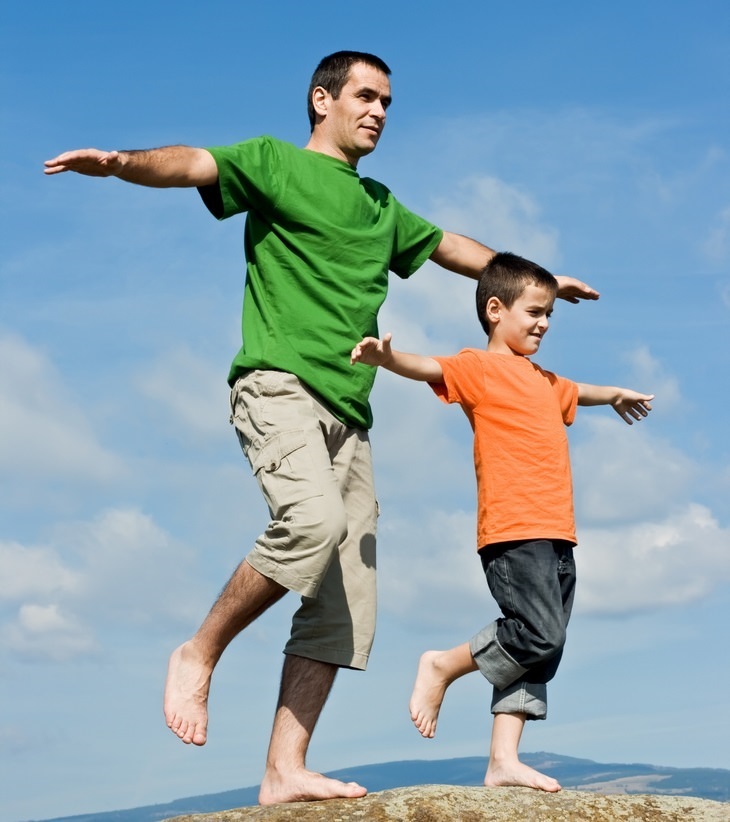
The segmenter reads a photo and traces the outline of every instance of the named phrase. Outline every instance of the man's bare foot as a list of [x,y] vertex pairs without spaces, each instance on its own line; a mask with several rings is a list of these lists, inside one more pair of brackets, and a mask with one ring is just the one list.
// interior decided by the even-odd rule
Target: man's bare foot
[[551,792],[561,791],[561,786],[554,778],[547,776],[515,759],[499,763],[490,760],[484,782],[486,787],[526,787]]
[[439,663],[441,652],[435,651],[427,651],[420,658],[414,689],[409,704],[411,718],[421,735],[427,738],[431,738],[435,735],[437,720],[446,689],[452,680],[445,673]]
[[191,641],[178,647],[170,656],[164,694],[164,713],[168,727],[186,744],[204,745],[207,737],[207,702],[212,672],[200,659]]
[[268,769],[261,784],[259,796],[259,805],[269,805],[293,802],[325,800],[339,798],[359,798],[365,796],[367,792],[365,788],[354,782],[345,783],[302,768],[287,775]]

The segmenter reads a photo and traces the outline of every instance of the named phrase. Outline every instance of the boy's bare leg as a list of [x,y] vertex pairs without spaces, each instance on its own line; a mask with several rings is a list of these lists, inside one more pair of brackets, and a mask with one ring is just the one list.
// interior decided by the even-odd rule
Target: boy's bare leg
[[280,694],[267,759],[266,769],[259,793],[259,804],[266,805],[288,802],[361,797],[367,793],[365,788],[353,782],[345,783],[306,769],[305,764],[306,754],[314,728],[331,689],[337,670],[336,666],[302,657],[287,655],[283,667]]
[[517,752],[526,717],[525,713],[499,713],[494,716],[489,762],[484,782],[485,786],[492,787],[523,786],[550,792],[561,791],[561,785],[553,778],[539,772],[520,762]]
[[285,588],[257,571],[244,560],[237,568],[195,635],[176,649],[170,657],[164,695],[164,713],[168,727],[186,744],[204,745],[207,737],[207,703],[212,673],[222,653],[234,637],[287,592]]
[[409,705],[412,720],[421,734],[427,738],[432,738],[435,734],[438,715],[447,688],[456,679],[466,674],[478,670],[471,654],[468,642],[447,651],[426,651],[420,659],[417,675]]

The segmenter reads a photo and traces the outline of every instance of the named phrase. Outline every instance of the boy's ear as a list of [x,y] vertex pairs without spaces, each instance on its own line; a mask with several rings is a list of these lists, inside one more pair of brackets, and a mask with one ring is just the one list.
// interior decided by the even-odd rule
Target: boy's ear
[[500,313],[503,305],[497,297],[493,296],[488,299],[485,310],[486,318],[489,323],[497,323],[500,318]]

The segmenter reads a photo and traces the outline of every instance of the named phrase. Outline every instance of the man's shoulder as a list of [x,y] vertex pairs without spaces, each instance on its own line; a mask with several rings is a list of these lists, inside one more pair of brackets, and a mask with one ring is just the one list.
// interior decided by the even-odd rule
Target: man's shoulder
[[372,191],[378,192],[390,197],[393,197],[391,190],[383,183],[371,177],[360,177],[361,184]]

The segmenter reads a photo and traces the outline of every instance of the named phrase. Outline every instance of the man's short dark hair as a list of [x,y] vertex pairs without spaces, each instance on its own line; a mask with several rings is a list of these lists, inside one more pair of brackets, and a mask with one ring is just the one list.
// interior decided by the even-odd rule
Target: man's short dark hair
[[308,92],[308,115],[312,131],[316,121],[312,98],[312,93],[316,87],[323,87],[334,99],[338,99],[343,87],[347,82],[351,67],[357,63],[364,63],[390,76],[391,70],[381,58],[369,53],[353,51],[338,51],[323,58],[313,73]]
[[476,306],[479,320],[487,335],[489,335],[489,327],[486,317],[486,308],[490,297],[496,297],[506,308],[510,308],[521,295],[527,286],[531,284],[542,286],[557,296],[558,283],[554,276],[536,263],[509,252],[501,252],[494,255],[481,273],[476,292]]

